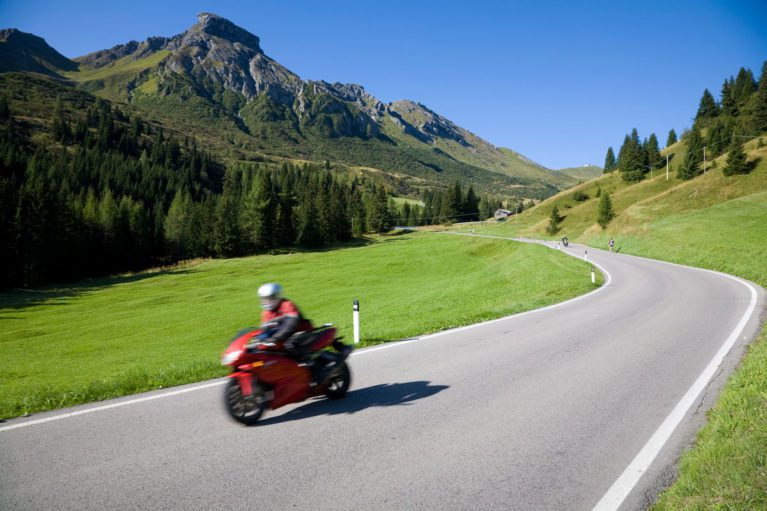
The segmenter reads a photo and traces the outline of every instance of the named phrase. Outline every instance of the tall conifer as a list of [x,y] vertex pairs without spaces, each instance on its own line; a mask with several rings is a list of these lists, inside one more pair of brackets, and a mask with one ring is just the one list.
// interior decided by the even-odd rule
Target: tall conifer
[[605,159],[604,168],[602,172],[607,173],[611,172],[615,170],[617,166],[617,162],[612,147],[610,146],[607,151]]
[[759,133],[767,131],[767,60],[763,64],[757,92],[755,94],[753,106],[753,117],[754,129]]
[[683,180],[689,180],[701,174],[703,169],[699,166],[703,159],[703,141],[699,131],[697,129],[693,129],[687,138],[687,153],[677,172],[677,177]]
[[604,230],[610,222],[615,217],[610,196],[608,192],[602,192],[600,196],[597,209],[597,222]]
[[672,127],[669,132],[667,137],[666,146],[667,147],[668,147],[674,144],[678,141],[677,136],[677,135],[674,129]]
[[737,137],[733,137],[732,142],[730,146],[726,164],[723,170],[723,175],[730,176],[736,174],[745,174],[749,173],[751,169],[751,165],[748,164],[742,141]]

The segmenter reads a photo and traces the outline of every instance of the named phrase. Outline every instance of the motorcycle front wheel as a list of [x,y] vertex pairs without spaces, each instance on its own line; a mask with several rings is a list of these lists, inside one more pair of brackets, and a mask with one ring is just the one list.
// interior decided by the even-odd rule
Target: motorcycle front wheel
[[339,399],[345,396],[349,388],[351,380],[351,376],[349,368],[346,362],[342,362],[338,367],[334,368],[328,380],[325,392],[325,395],[330,399]]
[[252,395],[244,396],[240,384],[235,378],[231,378],[226,385],[224,393],[224,400],[226,408],[232,418],[239,422],[247,425],[251,425],[257,422],[267,407],[268,403],[265,390],[262,384],[254,382]]

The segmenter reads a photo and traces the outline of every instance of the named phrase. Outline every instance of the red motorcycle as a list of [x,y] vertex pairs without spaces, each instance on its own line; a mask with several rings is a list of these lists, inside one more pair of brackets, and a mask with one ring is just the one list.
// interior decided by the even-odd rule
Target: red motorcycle
[[[326,324],[311,332],[299,332],[285,342],[275,343],[266,341],[276,330],[277,324],[267,324],[257,328],[244,330],[238,333],[222,356],[222,365],[233,368],[224,392],[225,406],[232,417],[243,424],[252,425],[260,418],[266,409],[276,409],[287,404],[298,402],[324,393],[330,400],[344,397],[350,385],[351,375],[346,361],[353,348],[341,342],[331,324]],[[289,351],[285,349],[285,345],[293,345],[293,349]]]

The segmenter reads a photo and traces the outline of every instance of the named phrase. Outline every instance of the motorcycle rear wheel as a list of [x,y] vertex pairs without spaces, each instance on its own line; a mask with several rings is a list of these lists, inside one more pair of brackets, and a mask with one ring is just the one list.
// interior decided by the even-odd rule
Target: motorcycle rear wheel
[[330,399],[339,399],[345,396],[350,386],[351,380],[351,376],[349,368],[346,362],[342,362],[338,367],[334,368],[330,376],[326,385],[325,395]]
[[266,391],[262,384],[254,381],[253,388],[253,394],[249,396],[244,396],[239,382],[235,379],[231,377],[226,386],[224,392],[224,400],[226,408],[232,418],[241,423],[248,425],[255,424],[261,416],[267,407],[268,403],[266,395]]

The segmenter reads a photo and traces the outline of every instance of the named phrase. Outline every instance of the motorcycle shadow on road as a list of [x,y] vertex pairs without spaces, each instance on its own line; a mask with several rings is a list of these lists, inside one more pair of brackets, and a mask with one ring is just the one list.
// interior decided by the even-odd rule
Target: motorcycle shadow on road
[[349,391],[343,399],[333,401],[323,398],[319,398],[309,403],[278,416],[268,417],[259,421],[256,426],[261,427],[296,420],[300,420],[323,415],[353,414],[372,407],[381,407],[409,405],[415,401],[432,396],[448,388],[446,385],[433,385],[427,381],[415,381],[411,382],[382,384]]

